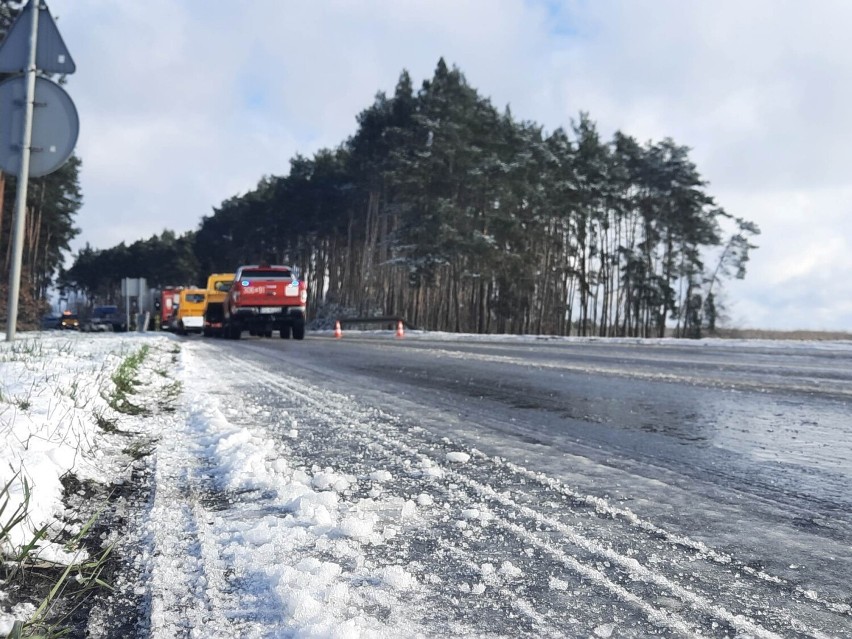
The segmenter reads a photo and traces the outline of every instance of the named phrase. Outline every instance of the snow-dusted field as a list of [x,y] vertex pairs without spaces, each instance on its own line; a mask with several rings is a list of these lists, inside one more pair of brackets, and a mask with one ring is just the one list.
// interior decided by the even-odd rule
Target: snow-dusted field
[[[17,527],[4,548],[25,543],[34,529],[63,513],[61,477],[66,473],[106,484],[144,483],[142,499],[124,505],[125,528],[103,538],[121,555],[127,568],[116,577],[117,594],[99,598],[90,617],[87,636],[193,637],[814,637],[852,637],[852,602],[833,587],[804,586],[790,577],[794,564],[782,572],[753,563],[736,545],[709,546],[702,535],[689,535],[657,513],[701,499],[682,487],[604,467],[580,455],[563,455],[559,462],[578,477],[578,485],[530,468],[515,453],[493,454],[500,442],[491,438],[486,453],[470,443],[471,437],[452,437],[427,426],[434,417],[399,403],[385,406],[362,388],[334,388],[315,377],[250,356],[253,346],[161,335],[22,334],[17,342],[0,346],[0,486],[10,482],[12,504],[24,498],[23,477],[31,489],[28,524]],[[116,366],[145,345],[136,402],[148,409],[144,415],[119,414],[108,404]],[[12,604],[0,590],[0,634],[33,612],[33,604]],[[620,487],[616,498],[578,487],[583,478],[604,480]],[[39,556],[54,561],[71,560],[61,546],[43,543]],[[479,341],[485,337],[411,334],[408,339]],[[826,552],[849,553],[848,537],[827,541]],[[741,516],[735,504],[709,514],[720,520]],[[850,343],[812,344],[807,347],[852,352]],[[775,349],[774,342],[737,343],[738,348]],[[645,515],[638,509],[649,499],[655,502]],[[105,432],[104,423],[115,424],[120,432]],[[719,347],[709,339],[696,349]]]

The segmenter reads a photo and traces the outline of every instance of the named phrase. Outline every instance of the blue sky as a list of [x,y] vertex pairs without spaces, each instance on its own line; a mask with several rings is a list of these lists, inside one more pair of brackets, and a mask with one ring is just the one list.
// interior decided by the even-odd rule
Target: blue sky
[[787,0],[717,1],[653,0],[540,1],[526,0],[379,0],[251,1],[151,0],[143,3],[102,0],[47,0],[78,69],[66,85],[80,112],[81,130],[77,151],[83,160],[82,185],[85,202],[77,221],[82,233],[73,245],[106,248],[168,230],[190,231],[223,200],[253,188],[262,176],[286,174],[292,156],[337,145],[355,130],[355,116],[372,102],[376,91],[392,92],[402,68],[409,70],[416,85],[431,76],[439,56],[460,68],[471,84],[501,108],[509,103],[516,118],[537,121],[551,131],[587,110],[606,138],[619,129],[642,141],[669,138],[692,148],[692,157],[718,203],[732,214],[757,222],[762,231],[745,280],[725,286],[730,326],[785,329],[852,329],[852,144],[852,82],[852,54],[843,25],[852,24],[852,4],[840,0],[809,3]]

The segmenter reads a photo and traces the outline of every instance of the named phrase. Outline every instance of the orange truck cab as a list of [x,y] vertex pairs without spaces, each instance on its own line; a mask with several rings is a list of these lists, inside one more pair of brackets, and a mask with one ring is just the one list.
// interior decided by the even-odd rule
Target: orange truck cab
[[209,276],[207,281],[205,307],[203,313],[203,335],[220,337],[223,333],[224,309],[224,303],[234,280],[234,273],[214,273]]
[[203,328],[203,317],[206,295],[205,289],[195,288],[187,288],[180,291],[178,304],[175,312],[173,321],[174,329],[178,334],[185,335],[190,332],[201,333]]

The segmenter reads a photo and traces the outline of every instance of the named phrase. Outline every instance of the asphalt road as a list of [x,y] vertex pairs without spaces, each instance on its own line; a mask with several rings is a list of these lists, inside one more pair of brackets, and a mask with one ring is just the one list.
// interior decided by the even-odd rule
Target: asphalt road
[[540,340],[487,342],[347,333],[343,339],[312,335],[300,342],[276,339],[210,340],[210,365],[234,369],[247,400],[301,413],[301,423],[318,434],[301,440],[295,463],[355,472],[367,462],[404,474],[412,454],[437,458],[446,450],[472,450],[472,462],[448,473],[441,488],[446,503],[477,504],[491,512],[490,525],[462,535],[457,527],[439,523],[402,537],[395,548],[396,560],[429,564],[441,580],[455,579],[501,557],[510,558],[523,577],[511,588],[494,588],[471,605],[434,588],[421,623],[435,632],[451,623],[507,636],[569,636],[852,637],[852,387],[852,349],[850,345],[660,343]]

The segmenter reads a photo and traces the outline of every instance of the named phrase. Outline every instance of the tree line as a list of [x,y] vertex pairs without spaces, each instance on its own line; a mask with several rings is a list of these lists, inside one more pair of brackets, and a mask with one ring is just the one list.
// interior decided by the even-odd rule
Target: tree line
[[757,225],[729,214],[712,199],[686,148],[669,139],[641,143],[621,131],[605,142],[588,114],[582,113],[567,127],[548,132],[538,123],[517,120],[508,108],[501,112],[469,85],[460,70],[440,60],[432,78],[415,91],[409,74],[403,70],[392,96],[381,93],[357,118],[357,131],[337,147],[292,159],[288,176],[265,176],[252,191],[227,199],[201,220],[198,229],[179,238],[168,232],[141,243],[99,251],[84,248],[64,278],[64,285],[96,295],[124,277],[147,277],[150,284],[204,283],[207,273],[232,271],[238,264],[266,261],[296,265],[308,282],[310,314],[400,315],[422,328],[456,332],[661,337],[670,326],[681,336],[696,336],[716,326],[720,285],[729,277],[743,278]]

